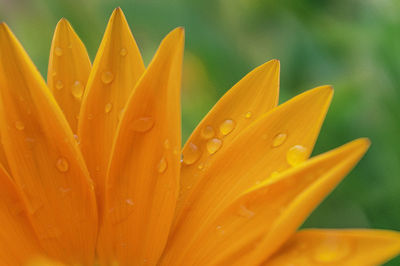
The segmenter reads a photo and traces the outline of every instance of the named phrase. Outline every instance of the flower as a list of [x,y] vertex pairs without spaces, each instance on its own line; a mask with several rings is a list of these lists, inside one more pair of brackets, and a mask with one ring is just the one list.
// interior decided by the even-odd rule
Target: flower
[[327,230],[311,229],[296,231],[309,214],[355,165],[369,147],[368,139],[359,139],[308,160],[334,91],[330,86],[322,86],[306,92],[277,107],[279,80],[279,62],[273,59],[249,73],[223,97],[196,128],[183,149],[183,158],[181,163],[180,86],[184,36],[183,28],[176,28],[163,40],[150,65],[145,69],[140,53],[122,12],[118,7],[112,15],[92,68],[85,48],[65,18],[57,24],[51,48],[47,86],[15,36],[3,22],[0,26],[0,134],[2,139],[0,178],[0,259],[2,265],[19,265],[31,262],[35,265],[58,265],[250,265],[321,265],[327,263],[346,265],[365,265],[380,263],[398,254],[400,247],[400,234],[392,231],[376,230]]

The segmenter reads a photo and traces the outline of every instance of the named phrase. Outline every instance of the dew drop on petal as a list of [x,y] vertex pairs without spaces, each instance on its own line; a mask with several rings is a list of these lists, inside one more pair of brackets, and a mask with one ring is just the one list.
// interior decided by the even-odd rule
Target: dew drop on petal
[[73,96],[77,99],[81,99],[84,89],[84,87],[80,81],[75,81],[73,85],[72,86],[71,92]]
[[62,48],[58,47],[57,46],[54,50],[55,54],[58,56],[62,56],[63,55],[63,51]]
[[252,112],[248,111],[250,112],[248,112],[245,114],[245,118],[249,119],[250,118],[252,117]]
[[270,178],[274,178],[278,176],[280,173],[278,171],[274,171],[270,174]]
[[102,82],[106,84],[108,84],[112,82],[114,78],[114,75],[109,71],[104,71],[103,73],[102,71],[101,78]]
[[208,153],[210,154],[214,154],[215,153],[221,148],[222,144],[222,140],[221,140],[217,138],[213,138],[209,140],[206,145]]
[[24,122],[18,121],[16,121],[15,124],[16,129],[20,130],[24,130],[25,126],[23,123]]
[[65,158],[61,157],[57,160],[56,165],[57,169],[61,172],[67,172],[69,168],[69,164],[68,162]]
[[105,105],[104,111],[106,114],[111,112],[109,111],[111,111],[113,106],[112,103],[108,103]]
[[63,82],[61,80],[57,80],[55,84],[55,86],[57,90],[61,90],[64,86]]
[[194,143],[190,142],[187,147],[183,150],[183,162],[188,165],[190,165],[194,163],[199,159],[200,155],[200,151],[198,147]]
[[206,139],[210,139],[210,138],[214,137],[215,133],[214,129],[213,127],[208,125],[209,126],[205,126],[202,130],[201,133],[202,137]]
[[164,148],[168,150],[169,148],[170,150],[170,144],[169,139],[165,139],[164,144]]
[[134,204],[133,200],[130,198],[126,199],[125,201],[128,205],[133,206]]
[[121,48],[120,53],[120,55],[124,57],[125,56],[126,56],[128,52],[127,53],[127,49],[123,48]]
[[242,217],[247,218],[251,218],[256,214],[253,211],[249,210],[246,206],[242,204],[242,205],[239,206],[238,212],[237,214]]
[[221,134],[226,135],[230,134],[234,129],[235,127],[235,122],[232,120],[230,119],[228,119],[223,122],[222,123],[220,126],[220,130]]
[[163,157],[162,157],[158,165],[158,172],[160,173],[164,173],[166,171],[167,167],[167,162],[165,158]]
[[142,117],[133,121],[132,126],[132,130],[136,131],[137,132],[146,132],[152,129],[154,125],[154,120],[150,117]]
[[283,144],[286,140],[287,138],[287,134],[285,133],[280,133],[278,134],[274,137],[274,138],[272,142],[272,147],[276,148],[277,147],[278,147]]
[[286,158],[289,165],[294,166],[298,165],[306,160],[307,160],[308,155],[307,150],[308,149],[303,146],[299,145],[296,145],[292,147],[287,151]]
[[330,240],[329,238],[318,244],[313,251],[313,258],[316,262],[323,263],[337,263],[342,260],[349,256],[351,252],[351,247],[350,242],[342,241],[333,237]]

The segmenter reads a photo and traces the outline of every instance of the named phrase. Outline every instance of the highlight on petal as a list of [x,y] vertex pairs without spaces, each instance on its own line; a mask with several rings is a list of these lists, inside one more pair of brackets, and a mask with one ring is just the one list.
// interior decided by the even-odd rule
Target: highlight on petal
[[94,256],[94,251],[97,229],[97,212],[94,191],[84,161],[69,125],[39,73],[18,41],[5,24],[0,24],[0,133],[12,175],[26,205],[28,210],[28,215],[37,236],[43,248],[51,256],[72,264],[77,263],[92,264]]
[[81,149],[85,159],[88,169],[95,184],[99,208],[102,209],[105,180],[111,150],[119,120],[128,98],[134,88],[136,83],[143,73],[145,68],[138,48],[130,30],[124,15],[121,9],[117,7],[114,11],[110,19],[91,71],[82,103],[78,127],[78,135]]
[[279,80],[280,64],[278,60],[272,60],[256,68],[248,74],[234,86],[224,95],[196,128],[186,143],[183,149],[183,162],[181,172],[181,188],[180,197],[177,208],[178,212],[185,200],[187,193],[186,187],[192,187],[202,176],[202,172],[199,173],[199,168],[204,168],[204,161],[212,155],[206,148],[211,146],[211,150],[218,149],[219,142],[225,147],[230,145],[233,139],[261,115],[265,114],[277,105],[279,90]]
[[180,99],[181,74],[184,40],[184,32],[182,28],[177,28],[167,35],[161,44],[154,58],[129,99],[116,136],[106,186],[106,203],[98,240],[98,255],[102,264],[109,265],[115,261],[120,265],[155,265],[165,245],[174,213],[178,192],[180,165],[181,128]]
[[[298,96],[262,116],[233,139],[231,144],[225,147],[223,143],[219,150],[206,160],[201,163],[205,166],[197,170],[196,174],[201,176],[198,182],[192,186],[184,187],[187,191],[188,195],[183,203],[183,207],[176,217],[175,226],[169,241],[169,246],[182,245],[177,243],[183,243],[188,235],[195,231],[205,223],[205,218],[217,210],[225,207],[238,195],[277,172],[287,169],[307,159],[311,152],[328,108],[333,92],[331,87],[326,86],[313,89]],[[214,147],[215,142],[211,147],[205,147],[206,151]]]
[[40,255],[43,251],[41,249],[32,227],[27,217],[23,202],[14,184],[3,168],[0,167],[0,237],[0,265],[22,265],[32,257]]
[[349,229],[342,230],[328,229],[306,229],[295,233],[282,248],[271,257],[264,265],[328,265],[341,265],[345,266],[362,265],[380,265],[399,254],[400,252],[400,233],[391,231],[381,230]]
[[206,221],[190,233],[186,232],[186,240],[181,242],[172,242],[165,253],[161,265],[258,265],[267,259],[296,229],[329,192],[334,188],[359,160],[365,152],[369,145],[369,140],[360,139],[321,155],[315,157],[261,183],[244,192],[235,199],[223,210],[218,206],[214,206],[215,210],[202,217]]
[[55,30],[51,47],[47,78],[48,85],[71,127],[72,131],[76,133],[82,97],[91,68],[91,64],[85,47],[67,20],[63,18],[58,23]]

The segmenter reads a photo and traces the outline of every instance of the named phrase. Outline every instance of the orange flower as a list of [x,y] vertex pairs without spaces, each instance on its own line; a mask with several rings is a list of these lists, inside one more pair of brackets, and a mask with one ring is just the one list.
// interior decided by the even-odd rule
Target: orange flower
[[359,139],[324,154],[308,159],[311,153],[333,93],[332,87],[322,86],[306,92],[277,107],[279,80],[279,62],[274,59],[255,69],[234,86],[216,105],[197,127],[184,147],[181,161],[180,87],[184,37],[183,29],[176,28],[163,40],[150,65],[145,69],[140,53],[121,10],[116,8],[111,18],[92,68],[85,47],[64,18],[57,25],[51,50],[47,85],[15,37],[4,23],[0,25],[0,133],[1,139],[0,166],[0,265],[148,265],[326,265],[370,265],[384,262],[400,252],[400,233],[378,230],[297,230],[310,213],[353,167],[369,147],[368,139]]

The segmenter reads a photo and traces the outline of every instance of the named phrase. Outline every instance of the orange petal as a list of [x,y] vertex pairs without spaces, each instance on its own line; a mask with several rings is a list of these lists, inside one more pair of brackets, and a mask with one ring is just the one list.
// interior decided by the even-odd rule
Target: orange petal
[[62,110],[74,133],[77,131],[78,117],[80,110],[81,100],[91,68],[91,64],[85,47],[67,20],[63,18],[58,23],[54,35],[51,48],[48,71],[47,79],[49,87]]
[[84,156],[90,173],[95,183],[99,207],[101,209],[103,201],[105,178],[109,160],[112,145],[121,113],[125,106],[126,102],[136,83],[144,71],[144,65],[138,48],[130,30],[124,15],[121,9],[117,7],[112,14],[91,71],[82,104],[78,128],[78,133],[81,149]]
[[42,253],[41,248],[26,214],[21,197],[20,197],[14,184],[3,168],[0,166],[0,226],[1,230],[0,235],[0,264],[12,266],[22,265],[31,258]]
[[[300,95],[262,116],[236,136],[230,145],[225,146],[221,138],[221,148],[211,156],[200,163],[203,167],[198,169],[194,174],[201,175],[201,179],[194,185],[182,188],[188,190],[188,195],[184,202],[184,206],[176,219],[176,232],[172,233],[171,241],[183,241],[188,233],[197,229],[204,221],[204,217],[225,206],[236,196],[266,178],[274,172],[284,170],[291,167],[286,158],[288,151],[294,147],[303,147],[299,152],[295,152],[296,163],[307,158],[311,153],[332,96],[332,88],[325,86],[311,90]],[[204,154],[219,144],[213,142],[211,146],[201,147]],[[279,137],[279,142],[275,139]]]
[[179,213],[188,192],[184,188],[193,186],[198,180],[202,178],[202,172],[199,173],[198,168],[203,166],[203,162],[209,158],[210,154],[205,152],[206,143],[211,139],[216,138],[223,139],[225,147],[229,145],[235,137],[247,127],[261,115],[269,111],[277,105],[279,89],[279,77],[280,65],[278,60],[272,60],[256,68],[248,74],[234,86],[224,95],[196,128],[186,143],[183,150],[183,161],[180,181],[182,190],[177,207]]
[[323,230],[317,229],[300,230],[269,260],[264,265],[296,265],[300,266],[317,265],[340,265],[344,266],[363,265],[380,265],[392,258],[400,254],[400,232],[381,230],[373,230],[355,229],[337,230],[327,229]]
[[93,262],[97,225],[97,213],[94,193],[88,173],[73,134],[62,112],[47,87],[43,79],[18,41],[5,24],[0,24],[0,131],[4,148],[14,180],[22,192],[22,196],[28,209],[28,214],[35,231],[44,249],[52,256],[62,259],[67,262],[89,264]]
[[368,140],[360,139],[329,152],[311,159],[306,162],[264,182],[255,186],[236,198],[225,210],[202,217],[207,223],[186,235],[186,240],[175,244],[169,250],[175,251],[170,253],[166,252],[164,265],[259,265],[288,238],[327,194],[331,191],[359,160],[366,150],[369,144]]
[[184,33],[183,28],[177,28],[169,34],[162,42],[159,49],[128,102],[117,135],[109,170],[106,195],[105,213],[99,236],[98,252],[101,263],[108,265],[115,261],[122,265],[139,265],[144,264],[155,265],[164,247],[173,217],[178,191],[180,164],[181,129],[180,96],[182,57],[183,53]]

